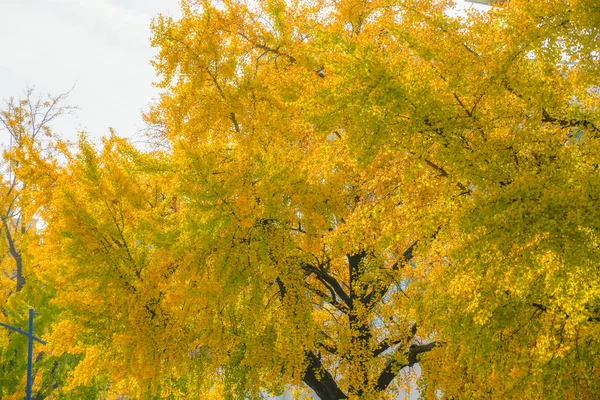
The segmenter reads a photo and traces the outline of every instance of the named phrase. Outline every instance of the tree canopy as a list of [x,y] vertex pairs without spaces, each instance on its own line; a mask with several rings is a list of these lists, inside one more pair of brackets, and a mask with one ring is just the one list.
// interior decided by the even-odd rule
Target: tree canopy
[[[113,134],[96,147],[83,136],[75,149],[59,146],[63,162],[41,157],[53,180],[45,191],[22,186],[27,195],[40,201],[35,213],[45,224],[28,247],[37,285],[47,291],[54,320],[46,335],[50,355],[67,371],[56,393],[100,389],[94,396],[152,398],[254,398],[294,388],[303,393],[309,388],[322,399],[390,399],[417,385],[423,398],[594,398],[600,394],[600,282],[599,69],[600,11],[593,0],[542,2],[511,0],[484,12],[471,11],[456,17],[450,0],[388,1],[266,1],[182,1],[182,18],[156,17],[152,26],[161,97],[145,115],[159,147],[143,151]],[[418,377],[411,367],[420,364]]]

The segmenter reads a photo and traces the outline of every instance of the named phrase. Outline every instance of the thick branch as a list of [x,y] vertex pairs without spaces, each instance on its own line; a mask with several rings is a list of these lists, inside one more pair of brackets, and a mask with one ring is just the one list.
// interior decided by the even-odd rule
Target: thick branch
[[403,342],[409,343],[415,336],[417,332],[417,325],[415,322],[410,328],[410,335],[403,339],[391,340],[387,338],[380,342],[378,347],[373,351],[373,355],[375,358],[390,348],[394,346]]
[[322,400],[332,400],[347,399],[348,397],[338,388],[337,384],[331,374],[323,366],[319,358],[314,353],[309,351],[307,354],[307,358],[309,362],[303,380],[319,397]]
[[545,109],[542,109],[542,122],[558,124],[563,128],[573,128],[577,127],[582,128],[589,129],[595,132],[600,133],[600,129],[591,122],[587,120],[571,119],[568,120],[554,117],[549,114]]
[[241,130],[235,114],[236,113],[232,112],[230,114],[230,118],[234,126],[236,133],[241,133]]
[[436,342],[419,345],[414,344],[410,346],[409,350],[405,354],[407,362],[401,363],[395,360],[388,361],[385,366],[378,379],[377,386],[378,390],[385,391],[389,385],[402,369],[406,367],[411,367],[418,363],[418,355],[430,351],[436,346]]
[[326,343],[325,343],[322,341],[321,341],[317,343],[317,344],[329,353],[334,355],[338,355],[338,351],[337,346]]
[[439,172],[441,176],[446,177],[450,176],[449,175],[446,170],[439,166],[435,164],[431,161],[427,159],[425,159],[425,161],[427,164],[438,172]]
[[[593,123],[585,119],[562,119],[551,115],[546,109],[542,108],[542,117],[541,121],[545,123],[549,123],[558,124],[562,128],[568,128],[581,127],[592,130],[593,132],[600,133],[600,129]],[[509,81],[503,80],[503,85],[506,90],[519,98],[523,99],[524,97],[513,88],[508,82]]]
[[351,300],[347,293],[343,289],[337,280],[326,272],[324,269],[316,267],[310,264],[303,264],[302,269],[308,272],[315,274],[320,281],[326,282],[330,286],[333,291],[345,304],[349,309],[352,309],[352,305]]
[[391,347],[392,347],[403,342],[403,340],[402,339],[394,340],[386,339],[381,342],[380,342],[378,347],[373,351],[373,357],[377,357],[378,356],[387,350]]
[[277,284],[279,288],[279,293],[282,301],[287,293],[287,289],[284,284],[280,277],[277,277],[275,281]]
[[[348,266],[349,270],[349,283],[350,295],[349,295],[351,306],[350,308],[353,309],[355,299],[358,299],[358,292],[355,286],[360,283],[361,278],[362,274],[360,270],[360,265],[361,261],[365,258],[366,254],[363,250],[357,254],[347,255]],[[361,288],[363,293],[362,296],[364,296],[365,287]]]
[[[531,302],[531,306],[535,307],[536,309],[542,312],[546,312],[548,309],[545,305],[533,302],[532,304]],[[589,318],[588,316],[587,322],[600,322],[600,317],[594,317],[590,316]],[[569,314],[563,312],[565,319],[569,319]]]
[[543,312],[545,312],[547,309],[547,307],[541,304],[533,302],[531,305],[536,308]]
[[321,281],[328,289],[332,295],[330,296],[326,295],[325,293],[316,288],[312,286],[307,282],[305,282],[305,287],[313,293],[328,303],[332,305],[339,311],[346,314],[348,313],[348,309],[342,304],[338,302],[333,289]]
[[[437,165],[431,161],[425,158],[425,162],[432,168],[439,172],[441,177],[448,177],[449,175],[447,171],[444,168]],[[465,187],[462,183],[458,182],[456,184],[459,189],[460,189],[462,193],[460,194],[466,194],[470,193],[470,190]]]

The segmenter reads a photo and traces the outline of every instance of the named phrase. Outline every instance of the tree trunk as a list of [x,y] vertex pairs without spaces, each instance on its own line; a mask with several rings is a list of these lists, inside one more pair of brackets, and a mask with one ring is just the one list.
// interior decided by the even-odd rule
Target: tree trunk
[[323,367],[319,358],[312,352],[307,352],[307,357],[309,361],[303,380],[319,397],[322,400],[332,400],[347,399],[348,397],[338,388],[337,384],[329,372]]

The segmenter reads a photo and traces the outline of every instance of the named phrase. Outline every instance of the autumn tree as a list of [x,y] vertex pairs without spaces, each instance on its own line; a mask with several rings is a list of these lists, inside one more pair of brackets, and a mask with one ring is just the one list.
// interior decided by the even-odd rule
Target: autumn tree
[[288,386],[311,388],[321,399],[360,398],[393,398],[410,382],[410,367],[421,362],[420,388],[426,398],[592,398],[598,395],[598,314],[600,299],[598,272],[598,97],[598,10],[592,0],[550,2],[509,1],[486,13],[451,16],[452,1],[290,2],[182,2],[182,19],[156,18],[153,27],[162,97],[146,116],[160,134],[168,151],[143,153],[113,135],[98,149],[84,140],[60,177],[44,231],[44,280],[58,291],[56,302],[64,311],[52,334],[53,352],[75,352],[83,358],[73,374],[72,387],[99,383],[115,395],[179,397],[207,396],[244,398],[282,392]]
[[[53,295],[53,289],[41,283],[38,277],[40,265],[35,259],[41,245],[39,234],[45,222],[41,216],[51,200],[59,169],[59,156],[67,149],[50,128],[57,118],[70,112],[74,109],[64,104],[68,93],[56,96],[40,96],[30,87],[21,99],[9,98],[0,112],[0,130],[3,136],[3,149],[1,165],[0,230],[2,237],[0,244],[0,269],[1,277],[0,312],[2,321],[23,328],[27,326],[26,310],[33,306],[42,316],[36,318],[36,334],[40,335],[50,325],[57,310],[49,302]],[[0,398],[23,398],[25,390],[26,350],[27,338],[2,327],[0,334]],[[69,357],[57,358],[42,351],[36,353],[34,395],[38,398],[44,398],[61,386],[68,370],[78,361]]]
[[21,243],[28,233],[36,229],[36,211],[48,200],[44,192],[51,185],[54,174],[54,166],[51,161],[53,149],[50,140],[52,136],[50,125],[56,118],[70,110],[62,104],[66,94],[46,99],[36,96],[31,87],[22,100],[9,99],[0,114],[0,123],[3,131],[10,136],[6,142],[8,148],[3,151],[2,174],[2,213],[0,217],[2,224],[2,235],[7,246],[7,254],[14,264],[12,271],[5,271],[4,276],[11,276],[16,285],[6,285],[5,288],[11,292],[18,292],[23,289],[26,273],[23,266],[23,249],[26,245]]

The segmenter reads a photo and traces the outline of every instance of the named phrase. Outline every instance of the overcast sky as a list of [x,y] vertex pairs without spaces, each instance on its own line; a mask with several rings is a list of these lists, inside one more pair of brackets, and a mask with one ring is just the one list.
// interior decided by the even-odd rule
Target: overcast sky
[[[84,130],[95,137],[106,135],[109,126],[115,128],[119,135],[130,137],[142,128],[141,111],[145,109],[157,92],[152,86],[155,76],[154,71],[149,62],[155,53],[149,43],[150,33],[149,26],[151,19],[159,13],[176,16],[180,15],[177,0],[0,0],[0,100],[21,96],[28,85],[34,85],[38,93],[60,94],[74,88],[68,100],[68,104],[80,107],[75,116],[64,118],[55,127],[63,137],[75,138],[79,130]],[[0,136],[7,136],[6,132],[0,132]],[[0,142],[6,143],[6,138],[2,137]]]
[[[157,92],[151,84],[155,79],[154,71],[149,62],[155,53],[149,43],[151,19],[159,13],[176,17],[180,16],[178,0],[0,0],[0,102],[8,98],[22,96],[27,86],[35,86],[38,93],[60,94],[74,88],[68,100],[68,104],[80,107],[74,116],[64,117],[53,127],[63,138],[74,139],[82,129],[97,138],[107,134],[109,127],[113,127],[120,136],[132,137],[144,127],[141,115]],[[7,144],[7,133],[0,131],[0,144]],[[457,0],[461,7],[467,5],[461,0]]]

